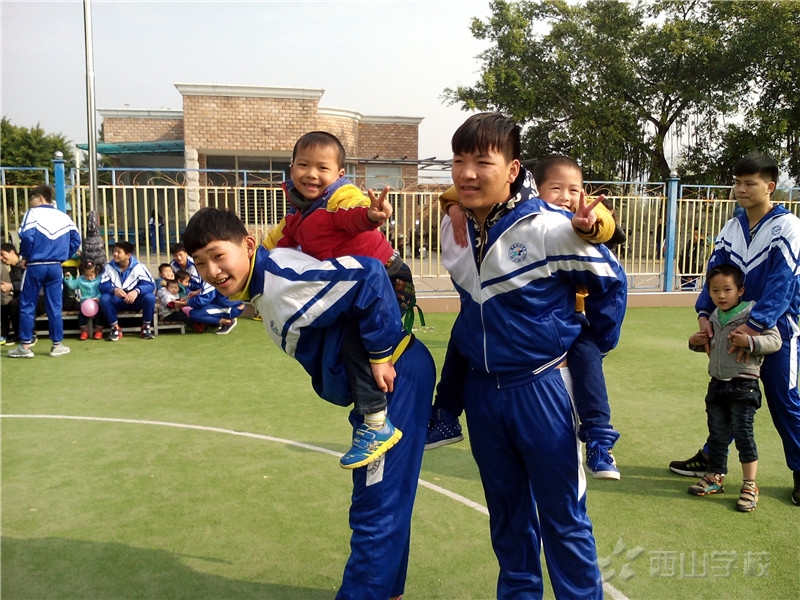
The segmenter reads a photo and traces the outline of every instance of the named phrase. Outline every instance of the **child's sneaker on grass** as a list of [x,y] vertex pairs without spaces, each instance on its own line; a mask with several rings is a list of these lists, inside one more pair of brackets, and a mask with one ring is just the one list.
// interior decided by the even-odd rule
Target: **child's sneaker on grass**
[[426,441],[424,449],[428,450],[459,442],[464,439],[461,426],[458,418],[448,411],[440,409],[432,409],[431,416],[428,425]]
[[586,464],[594,479],[607,479],[620,480],[620,474],[610,448],[606,448],[599,443],[591,440],[586,447]]
[[12,358],[33,358],[34,354],[30,347],[26,348],[21,344],[16,347],[8,351],[8,356]]
[[697,496],[702,496],[711,495],[724,492],[724,488],[723,484],[724,478],[724,474],[707,473],[695,484],[688,488],[688,493]]
[[757,505],[759,495],[759,491],[754,481],[744,481],[736,505],[736,509],[741,512],[751,512],[755,510]]
[[104,335],[102,329],[97,329],[94,331],[93,338],[95,340],[102,340]]
[[673,461],[669,463],[669,469],[673,472],[680,475],[692,477],[703,477],[707,471],[708,467],[708,459],[701,448],[696,455],[684,461]]
[[232,319],[229,323],[225,324],[221,324],[216,332],[217,335],[227,335],[232,329],[236,327],[237,323],[237,319]]
[[402,432],[393,426],[388,417],[382,429],[373,429],[363,422],[355,431],[352,448],[339,459],[341,467],[347,469],[355,469],[371,463],[384,454],[402,438]]
[[54,357],[62,356],[70,353],[70,349],[60,343],[52,345],[49,356]]
[[140,334],[142,338],[148,340],[150,339],[154,339],[155,336],[154,331],[152,327],[148,325],[149,326],[143,326],[141,330],[141,334]]
[[84,331],[81,331],[79,336],[79,340],[84,341],[84,340],[88,340],[89,336],[89,335],[88,331],[82,330]]

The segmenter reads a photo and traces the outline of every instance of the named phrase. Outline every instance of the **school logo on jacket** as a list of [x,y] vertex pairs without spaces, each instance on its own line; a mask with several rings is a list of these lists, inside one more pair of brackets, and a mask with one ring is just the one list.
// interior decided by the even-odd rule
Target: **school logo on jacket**
[[527,255],[527,249],[525,245],[520,243],[516,243],[511,245],[508,252],[508,256],[512,262],[519,263],[523,261]]
[[280,336],[281,334],[274,320],[270,320],[269,326],[275,335]]
[[782,229],[781,225],[776,225],[772,227],[772,233],[774,237],[778,237],[781,233]]

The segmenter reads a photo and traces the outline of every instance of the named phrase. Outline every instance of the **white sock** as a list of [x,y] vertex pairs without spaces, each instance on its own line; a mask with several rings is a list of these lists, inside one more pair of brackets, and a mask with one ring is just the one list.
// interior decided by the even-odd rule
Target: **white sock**
[[364,420],[368,427],[372,429],[381,429],[384,427],[386,420],[386,409],[375,413],[369,413],[364,415]]

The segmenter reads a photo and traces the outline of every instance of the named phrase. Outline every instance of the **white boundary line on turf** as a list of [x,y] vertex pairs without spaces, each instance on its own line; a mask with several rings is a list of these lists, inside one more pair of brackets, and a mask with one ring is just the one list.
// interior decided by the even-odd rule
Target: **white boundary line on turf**
[[[291,440],[266,435],[215,427],[149,420],[83,416],[28,414],[0,414],[0,418],[35,419],[42,419],[88,421],[159,426],[219,433],[280,443],[288,445],[340,457],[341,453],[325,448]],[[456,493],[419,478],[418,484],[453,500],[454,500],[487,516],[489,515],[488,509],[482,505]],[[605,581],[603,587],[605,592],[615,600],[630,600],[627,596]]]

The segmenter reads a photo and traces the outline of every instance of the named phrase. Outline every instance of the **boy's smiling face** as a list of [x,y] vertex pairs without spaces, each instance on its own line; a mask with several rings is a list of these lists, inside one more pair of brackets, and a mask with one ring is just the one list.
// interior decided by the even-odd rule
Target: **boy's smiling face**
[[250,275],[250,262],[257,246],[255,238],[247,235],[240,243],[224,240],[214,240],[192,254],[195,265],[201,277],[226,297],[230,297],[244,290]]
[[344,175],[345,170],[339,167],[339,150],[333,146],[314,146],[298,150],[292,162],[290,173],[294,186],[301,195],[310,200],[319,198],[328,187]]

